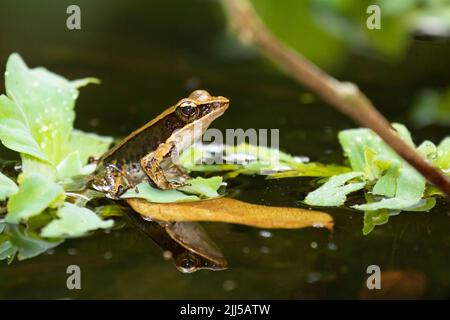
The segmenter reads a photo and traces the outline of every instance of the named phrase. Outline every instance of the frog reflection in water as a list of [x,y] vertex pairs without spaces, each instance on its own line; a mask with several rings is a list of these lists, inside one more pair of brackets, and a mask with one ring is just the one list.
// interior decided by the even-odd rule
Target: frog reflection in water
[[108,198],[118,199],[126,190],[135,186],[146,179],[155,186],[161,189],[175,189],[185,184],[190,178],[184,169],[178,166],[173,159],[177,159],[177,155],[190,146],[201,137],[213,120],[222,115],[229,106],[229,99],[220,96],[216,97],[212,96],[205,90],[196,90],[173,106],[145,125],[132,133],[100,158],[98,166],[91,184],[94,189],[105,193]]

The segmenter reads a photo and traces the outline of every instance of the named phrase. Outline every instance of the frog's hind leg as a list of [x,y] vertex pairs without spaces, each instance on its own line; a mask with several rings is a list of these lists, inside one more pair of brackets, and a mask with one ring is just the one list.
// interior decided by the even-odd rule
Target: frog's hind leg
[[175,189],[184,185],[186,181],[190,178],[184,169],[174,164],[173,163],[171,157],[173,152],[176,152],[175,147],[172,143],[165,143],[160,145],[157,150],[147,155],[140,160],[141,167],[152,182],[160,189]]
[[191,178],[183,167],[178,166],[172,163],[171,162],[168,166],[162,165],[162,167],[164,167],[165,176],[167,180],[175,183],[179,185],[177,186],[182,186],[186,184],[188,180],[192,179]]

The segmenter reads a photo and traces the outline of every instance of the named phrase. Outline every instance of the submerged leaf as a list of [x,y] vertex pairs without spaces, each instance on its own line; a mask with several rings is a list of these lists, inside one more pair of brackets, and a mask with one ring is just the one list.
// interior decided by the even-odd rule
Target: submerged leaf
[[5,219],[6,222],[11,223],[18,223],[22,220],[26,220],[30,217],[37,215],[43,211],[48,207],[53,205],[58,201],[64,199],[64,191],[62,187],[39,174],[35,174],[25,177],[19,187],[19,191],[11,196],[7,204],[8,213]]
[[348,183],[348,181],[364,176],[362,172],[349,172],[351,173],[346,173],[336,176],[331,177],[326,183],[314,191],[309,193],[305,199],[305,203],[310,205],[321,206],[339,206],[343,205],[347,198],[346,198],[348,194],[361,189],[366,185],[366,182],[352,182]]
[[333,227],[333,220],[331,216],[323,212],[297,208],[281,207],[275,207],[252,204],[229,198],[224,197],[208,200],[191,202],[160,204],[153,203],[140,199],[128,199],[127,201],[133,209],[142,215],[156,220],[167,221],[211,221],[240,224],[263,228],[292,228],[315,227],[324,227],[330,229]]
[[94,212],[86,208],[80,207],[66,202],[62,207],[58,209],[57,214],[59,218],[54,220],[44,227],[41,232],[41,236],[50,238],[61,237],[77,237],[85,235],[87,232],[98,229],[106,229],[112,227],[114,223],[113,220],[103,220]]

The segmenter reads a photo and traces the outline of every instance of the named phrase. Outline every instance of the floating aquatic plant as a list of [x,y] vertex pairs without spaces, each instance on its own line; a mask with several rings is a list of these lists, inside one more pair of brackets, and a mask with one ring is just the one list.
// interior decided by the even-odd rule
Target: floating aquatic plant
[[[352,205],[351,208],[365,212],[364,227],[363,231],[365,235],[371,232],[375,226],[386,223],[390,216],[398,214],[402,211],[428,211],[435,206],[436,198],[440,193],[431,186],[427,184],[425,178],[420,174],[383,142],[381,138],[369,129],[362,128],[341,131],[338,136],[345,155],[351,167],[352,172],[334,176],[316,190],[309,193],[305,199],[306,204],[314,206],[340,206],[344,204],[349,194],[359,190],[364,190],[366,202]],[[404,141],[417,149],[417,151],[431,163],[445,173],[449,173],[450,165],[450,138],[446,138],[437,146],[430,141],[425,141],[416,148],[409,132],[407,128],[400,124],[392,124],[397,133]]]
[[[7,61],[5,76],[6,95],[0,95],[0,140],[4,146],[20,154],[21,162],[21,171],[18,177],[9,177],[0,172],[0,200],[6,201],[7,213],[2,224],[0,242],[0,259],[12,260],[17,255],[19,259],[32,257],[60,243],[63,238],[84,235],[89,231],[101,228],[110,228],[113,224],[112,220],[103,221],[94,211],[67,202],[63,181],[81,175],[91,174],[96,165],[88,164],[88,156],[99,156],[106,151],[112,142],[112,138],[75,130],[73,126],[75,115],[74,107],[80,88],[90,83],[98,83],[98,79],[90,78],[70,81],[43,68],[29,69],[18,54],[12,54]],[[38,233],[30,231],[29,220],[41,214],[50,217]],[[70,221],[70,228],[66,227]]]

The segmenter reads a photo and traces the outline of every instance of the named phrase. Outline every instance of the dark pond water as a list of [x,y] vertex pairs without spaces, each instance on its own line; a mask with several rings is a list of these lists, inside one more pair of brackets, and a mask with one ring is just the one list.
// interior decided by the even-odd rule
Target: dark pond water
[[[11,51],[18,51],[31,66],[42,65],[69,78],[93,75],[102,79],[102,84],[83,89],[78,103],[76,126],[81,129],[116,136],[123,136],[155,116],[165,107],[199,87],[230,98],[232,103],[227,113],[213,124],[217,128],[279,128],[281,149],[296,155],[306,155],[314,160],[337,163],[344,161],[335,135],[339,130],[355,126],[352,122],[319,101],[300,103],[299,94],[306,92],[253,52],[238,45],[226,35],[223,17],[216,1],[70,1],[18,1],[1,2],[0,12],[14,19],[0,21],[0,53],[1,69]],[[269,235],[256,228],[217,223],[203,223],[205,228],[227,257],[230,269],[220,272],[202,271],[192,274],[181,274],[171,262],[163,259],[161,250],[147,237],[132,226],[108,233],[99,232],[88,238],[67,241],[50,254],[0,267],[0,298],[225,298],[358,298],[367,276],[365,268],[375,263],[384,271],[394,270],[414,273],[426,282],[423,298],[448,298],[450,294],[450,212],[448,203],[441,201],[431,213],[405,213],[392,218],[388,224],[377,228],[368,236],[362,236],[363,217],[361,213],[345,209],[326,210],[335,218],[335,232],[315,229],[271,230]],[[449,44],[415,40],[404,60],[394,66],[353,56],[350,63],[340,66],[335,76],[357,82],[381,110],[392,120],[406,123],[413,96],[423,86],[446,86],[450,80]],[[237,198],[248,202],[280,206],[295,206],[313,187],[310,179],[265,180],[259,177],[238,178]],[[65,28],[66,6],[73,3],[81,4],[82,15],[82,31],[69,31]],[[66,287],[66,266],[78,264],[82,270],[82,290],[69,291]],[[446,128],[429,127],[414,131],[415,137],[439,140],[449,132]],[[4,158],[12,156],[3,151]]]

